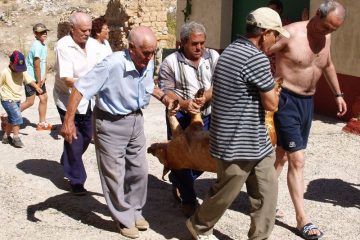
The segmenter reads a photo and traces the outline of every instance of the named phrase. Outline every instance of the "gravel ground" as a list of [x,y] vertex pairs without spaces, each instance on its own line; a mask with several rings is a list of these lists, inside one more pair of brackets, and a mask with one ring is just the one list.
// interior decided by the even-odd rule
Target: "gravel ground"
[[[122,239],[109,215],[102,194],[93,144],[84,155],[84,161],[88,176],[86,187],[91,193],[84,197],[76,197],[70,194],[67,183],[63,180],[61,167],[59,163],[63,140],[58,134],[60,122],[52,97],[53,75],[47,84],[49,95],[47,120],[57,126],[52,132],[46,131],[37,132],[35,129],[38,118],[37,109],[37,99],[35,105],[23,113],[25,123],[20,132],[26,148],[16,149],[9,145],[0,144],[0,226],[0,239]],[[360,179],[359,175],[360,147],[360,137],[342,132],[343,123],[321,116],[315,116],[306,154],[305,181],[305,201],[307,213],[311,216],[311,220],[325,232],[324,240],[340,239],[353,240],[360,239]],[[153,156],[147,155],[150,167],[149,174],[148,200],[144,210],[144,215],[149,221],[152,227],[146,232],[142,232],[140,239],[192,239],[184,224],[185,219],[180,212],[179,206],[173,200],[171,194],[171,184],[161,180],[162,166]],[[249,225],[248,204],[245,187],[243,191],[215,227],[215,235],[221,240],[236,239],[245,239]],[[293,207],[288,193],[285,173],[279,178],[279,205],[287,214],[281,221],[277,221],[271,239],[302,239],[295,234],[294,227],[296,225]],[[145,112],[145,128],[148,145],[166,139],[163,107],[158,101],[153,100]],[[214,181],[215,175],[206,173],[196,183],[196,188],[199,194],[200,202]],[[1,70],[7,62],[0,58]],[[0,112],[4,111],[0,106]]]

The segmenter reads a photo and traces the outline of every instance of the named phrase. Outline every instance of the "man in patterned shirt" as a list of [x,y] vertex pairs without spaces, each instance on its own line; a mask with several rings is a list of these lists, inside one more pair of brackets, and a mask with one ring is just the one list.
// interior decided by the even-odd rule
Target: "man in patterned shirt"
[[[181,48],[176,52],[168,56],[161,65],[159,75],[159,83],[160,87],[170,98],[179,100],[181,110],[177,112],[176,116],[183,130],[190,124],[191,114],[197,113],[201,111],[204,124],[204,130],[208,131],[211,118],[210,101],[212,97],[212,86],[211,79],[219,54],[214,50],[205,48],[206,32],[205,28],[201,23],[191,22],[183,25],[180,32]],[[182,205],[182,211],[186,217],[191,216],[195,210],[198,204],[194,187],[194,180],[199,177],[202,172],[188,169],[172,170],[169,176],[169,178],[173,185],[173,192]],[[202,88],[205,90],[204,96],[200,98],[193,98],[197,91]],[[168,123],[168,138],[171,139],[171,132]],[[179,191],[179,197],[175,194]]]

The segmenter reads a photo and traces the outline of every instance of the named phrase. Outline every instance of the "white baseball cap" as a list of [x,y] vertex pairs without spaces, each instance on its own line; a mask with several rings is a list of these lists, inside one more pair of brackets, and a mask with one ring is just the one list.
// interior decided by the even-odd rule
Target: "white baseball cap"
[[278,13],[272,9],[267,7],[262,7],[255,10],[250,13],[254,18],[254,20],[252,21],[247,20],[246,23],[252,25],[256,26],[260,28],[274,30],[278,32],[283,36],[287,38],[290,38],[290,33],[282,27],[282,22],[280,17]]

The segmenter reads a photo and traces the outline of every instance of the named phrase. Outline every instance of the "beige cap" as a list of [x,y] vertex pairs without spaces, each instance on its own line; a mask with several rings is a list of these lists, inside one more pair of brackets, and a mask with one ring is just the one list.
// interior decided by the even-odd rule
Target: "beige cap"
[[272,9],[267,7],[261,7],[251,12],[250,14],[252,14],[254,18],[254,21],[246,21],[246,23],[252,25],[256,26],[260,28],[274,30],[278,32],[283,36],[287,38],[290,38],[290,33],[282,27],[282,22],[280,17],[278,13]]
[[37,24],[33,26],[33,32],[39,32],[50,31],[45,25],[41,23],[37,23]]

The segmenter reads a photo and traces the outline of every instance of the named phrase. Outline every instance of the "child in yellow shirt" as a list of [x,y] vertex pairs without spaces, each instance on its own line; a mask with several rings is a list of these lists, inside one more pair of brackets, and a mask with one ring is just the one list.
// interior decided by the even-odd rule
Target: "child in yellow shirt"
[[[2,143],[6,144],[11,143],[16,147],[20,148],[25,147],[21,140],[19,136],[19,132],[20,126],[23,122],[20,109],[20,102],[22,97],[23,87],[23,83],[28,84],[35,88],[38,93],[42,93],[42,90],[29,75],[26,71],[25,57],[22,53],[18,51],[14,51],[10,57],[10,63],[8,67],[3,70],[0,74],[0,93],[1,103],[6,112],[8,116],[8,124],[6,125],[5,132],[2,139]],[[13,132],[13,138],[10,137],[11,132]]]

